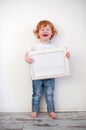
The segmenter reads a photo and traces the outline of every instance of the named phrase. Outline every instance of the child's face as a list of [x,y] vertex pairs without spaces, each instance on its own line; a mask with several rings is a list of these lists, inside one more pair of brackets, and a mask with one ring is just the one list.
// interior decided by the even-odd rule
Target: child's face
[[49,41],[52,35],[52,31],[49,25],[48,25],[44,27],[41,27],[39,30],[39,36],[41,40],[45,41]]

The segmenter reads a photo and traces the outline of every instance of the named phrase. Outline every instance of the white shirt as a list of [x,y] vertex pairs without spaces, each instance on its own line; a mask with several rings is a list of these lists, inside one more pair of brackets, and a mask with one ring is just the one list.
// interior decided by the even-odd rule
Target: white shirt
[[54,49],[58,47],[56,44],[52,43],[50,43],[48,44],[39,42],[35,44],[31,49],[31,51],[40,51],[50,49]]

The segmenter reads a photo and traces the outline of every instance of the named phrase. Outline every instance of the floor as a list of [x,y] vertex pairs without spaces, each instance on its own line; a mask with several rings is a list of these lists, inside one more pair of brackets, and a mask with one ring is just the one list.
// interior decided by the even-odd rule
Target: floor
[[34,119],[30,118],[28,113],[0,113],[0,130],[86,130],[86,112],[58,112],[57,115],[58,115],[58,119],[51,119],[48,114],[49,113],[40,113],[36,119]]

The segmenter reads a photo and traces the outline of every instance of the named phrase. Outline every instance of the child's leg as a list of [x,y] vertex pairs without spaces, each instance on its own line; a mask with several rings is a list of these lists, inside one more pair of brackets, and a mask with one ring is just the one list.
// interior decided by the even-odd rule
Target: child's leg
[[41,97],[42,93],[42,80],[34,80],[32,81],[33,89],[32,102],[32,112],[30,116],[34,118],[37,117],[37,114],[39,110],[40,102]]
[[47,107],[49,114],[51,117],[52,118],[57,118],[57,116],[55,112],[54,105],[53,93],[54,91],[54,79],[47,79],[46,81],[45,79],[44,86],[45,95],[47,106]]

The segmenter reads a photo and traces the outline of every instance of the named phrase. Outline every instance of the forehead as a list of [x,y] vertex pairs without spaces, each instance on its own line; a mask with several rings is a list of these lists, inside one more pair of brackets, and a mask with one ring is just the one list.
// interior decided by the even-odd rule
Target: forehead
[[40,26],[40,28],[52,28],[48,25],[49,24]]

